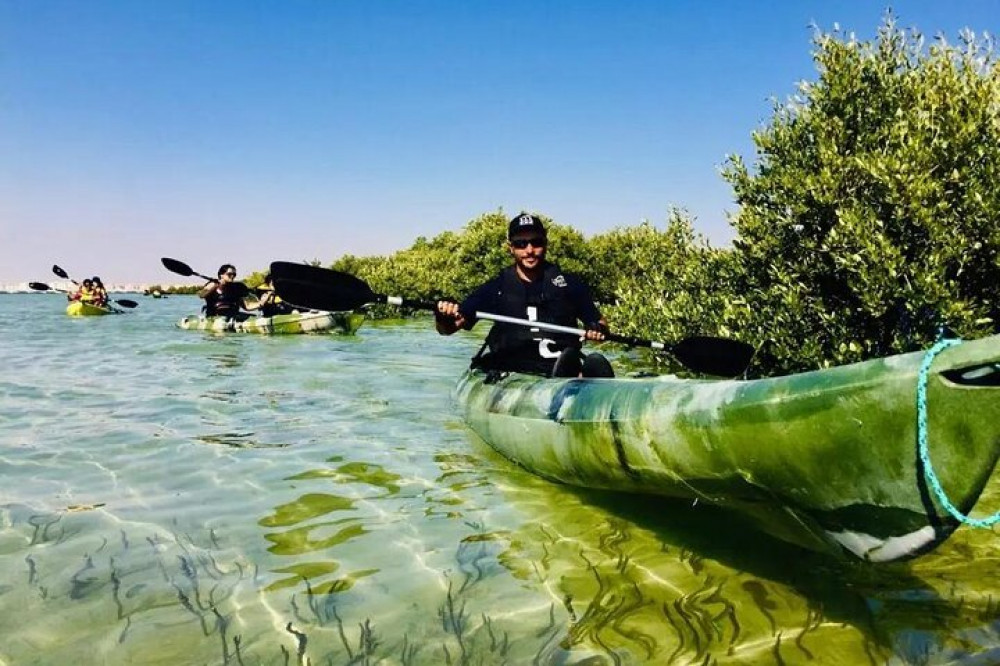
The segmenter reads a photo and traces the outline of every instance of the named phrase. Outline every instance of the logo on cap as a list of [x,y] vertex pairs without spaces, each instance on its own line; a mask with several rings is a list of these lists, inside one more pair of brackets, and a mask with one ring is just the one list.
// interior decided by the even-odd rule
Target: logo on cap
[[532,216],[528,214],[523,214],[519,219],[519,225],[524,226],[530,226],[534,224],[534,220]]

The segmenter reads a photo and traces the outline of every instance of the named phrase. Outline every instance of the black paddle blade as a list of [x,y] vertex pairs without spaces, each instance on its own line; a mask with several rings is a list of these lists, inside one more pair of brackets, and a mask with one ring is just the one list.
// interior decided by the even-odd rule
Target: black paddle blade
[[756,350],[750,345],[740,341],[724,338],[701,336],[693,336],[682,340],[669,348],[669,352],[683,365],[696,372],[721,377],[735,377],[741,375],[748,367]]
[[282,299],[292,304],[321,310],[336,311],[353,310],[374,302],[384,302],[385,298],[374,293],[366,282],[350,274],[305,264],[277,261],[269,265],[276,292]]
[[69,279],[68,275],[62,268],[57,265],[53,265],[52,272],[59,277],[65,279]]
[[36,282],[30,282],[29,287],[33,290],[44,291],[48,291],[52,290],[48,284]]
[[138,303],[132,300],[128,299],[113,299],[116,304],[126,308],[134,308],[138,306]]
[[311,283],[366,295],[374,295],[367,282],[348,273],[307,264],[279,261],[270,263],[270,271],[273,279],[293,280],[306,283]]
[[183,262],[170,258],[163,257],[161,261],[165,268],[170,271],[183,276],[192,276],[197,275],[188,265]]
[[294,306],[316,310],[331,311],[348,311],[357,309],[373,301],[364,295],[353,291],[343,290],[334,285],[329,285],[286,279],[276,279],[272,277],[275,290],[282,300]]

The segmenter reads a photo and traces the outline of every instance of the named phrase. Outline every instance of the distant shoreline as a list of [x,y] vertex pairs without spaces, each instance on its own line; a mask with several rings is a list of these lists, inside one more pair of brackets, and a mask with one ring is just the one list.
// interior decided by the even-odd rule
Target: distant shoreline
[[[196,290],[200,287],[189,284],[135,283],[120,283],[116,284],[105,285],[108,293],[129,294],[136,294],[145,295],[155,291],[165,294],[186,293],[192,289]],[[71,282],[64,280],[42,280],[53,289],[47,292],[30,289],[29,282],[0,283],[0,293],[54,293],[74,291],[79,287]]]

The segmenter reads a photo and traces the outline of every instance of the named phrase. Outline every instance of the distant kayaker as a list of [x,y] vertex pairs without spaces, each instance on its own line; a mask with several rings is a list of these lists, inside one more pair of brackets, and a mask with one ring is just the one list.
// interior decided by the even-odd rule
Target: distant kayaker
[[228,264],[222,264],[217,273],[217,279],[209,281],[198,293],[199,297],[205,300],[204,312],[206,316],[216,316],[230,318],[241,318],[240,310],[243,298],[247,292],[246,286],[235,280],[237,273],[235,266]]
[[270,273],[266,273],[262,283],[258,289],[260,290],[259,305],[261,316],[270,317],[280,314],[287,314],[293,311],[292,307],[283,301],[279,295],[275,292]]
[[[478,288],[460,304],[445,300],[437,302],[436,328],[442,335],[450,335],[461,329],[470,329],[476,322],[477,311],[572,327],[582,322],[587,330],[586,339],[597,341],[604,339],[605,321],[592,299],[589,288],[574,276],[563,273],[557,265],[546,260],[547,232],[540,218],[524,212],[510,220],[508,228],[508,249],[515,263]],[[599,352],[585,356],[580,351],[582,344],[580,337],[570,334],[553,333],[520,325],[497,322],[493,324],[483,347],[473,360],[473,366],[486,369],[567,377],[583,376],[610,377],[613,371],[608,361]]]
[[107,305],[108,299],[108,294],[99,276],[95,276],[91,278],[93,293],[92,302],[96,305],[103,307]]
[[78,289],[68,297],[68,300],[73,301],[78,301],[86,303],[92,303],[94,299],[94,293],[92,281],[89,279],[85,279],[78,287]]

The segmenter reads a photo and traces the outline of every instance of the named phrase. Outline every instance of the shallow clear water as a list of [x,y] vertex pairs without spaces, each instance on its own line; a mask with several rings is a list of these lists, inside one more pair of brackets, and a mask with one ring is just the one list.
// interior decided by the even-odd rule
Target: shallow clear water
[[[198,308],[191,296],[156,300],[135,295],[141,306],[125,316],[69,319],[60,296],[35,294],[0,296],[0,664],[303,664],[686,663],[885,664],[1000,664],[1000,534],[963,527],[944,547],[909,564],[874,567],[838,562],[771,540],[720,511],[655,498],[581,491],[541,481],[496,455],[463,426],[451,401],[451,389],[478,343],[473,337],[440,338],[427,321],[364,326],[357,336],[218,337],[174,328],[174,321]],[[995,476],[977,514],[1000,509],[1000,483]]]

